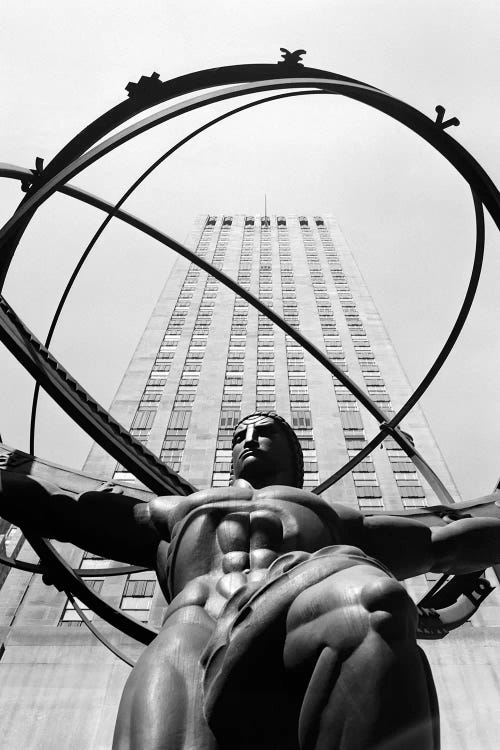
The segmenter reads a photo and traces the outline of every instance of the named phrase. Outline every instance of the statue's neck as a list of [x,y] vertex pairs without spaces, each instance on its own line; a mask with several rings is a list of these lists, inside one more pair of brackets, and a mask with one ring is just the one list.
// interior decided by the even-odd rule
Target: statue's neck
[[251,482],[243,478],[236,478],[233,482],[232,486],[238,488],[262,489],[265,487],[280,485],[289,486],[293,487],[294,486],[286,475],[277,475],[262,483],[257,480]]

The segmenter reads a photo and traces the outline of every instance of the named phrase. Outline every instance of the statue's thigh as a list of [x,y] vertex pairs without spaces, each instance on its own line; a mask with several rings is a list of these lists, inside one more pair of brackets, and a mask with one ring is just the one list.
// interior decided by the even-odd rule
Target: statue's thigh
[[287,618],[287,632],[284,650],[284,662],[287,670],[303,672],[313,668],[320,651],[326,646],[342,659],[362,643],[370,632],[376,631],[389,640],[411,637],[415,630],[416,620],[416,609],[403,586],[379,568],[368,563],[355,565],[332,574],[301,592],[291,604]]
[[156,639],[143,653],[127,681],[120,705],[113,746],[114,750],[146,750],[167,747],[171,750],[215,750],[215,742],[203,716],[201,685],[200,656],[213,630],[213,621],[201,611],[191,618],[181,611],[168,620]]

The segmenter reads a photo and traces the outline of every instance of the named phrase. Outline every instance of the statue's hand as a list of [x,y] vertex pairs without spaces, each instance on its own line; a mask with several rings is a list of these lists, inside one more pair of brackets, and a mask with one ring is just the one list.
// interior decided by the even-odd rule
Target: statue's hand
[[112,482],[108,481],[109,482],[105,482],[96,489],[97,492],[101,492],[117,494],[123,494],[123,488],[118,486]]

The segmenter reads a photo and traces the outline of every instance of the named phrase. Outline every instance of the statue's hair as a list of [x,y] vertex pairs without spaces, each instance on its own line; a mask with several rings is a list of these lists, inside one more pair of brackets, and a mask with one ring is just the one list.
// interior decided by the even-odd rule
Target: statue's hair
[[[265,412],[258,411],[247,415],[240,420],[235,427],[232,440],[232,446],[234,449],[235,441],[235,434],[238,427],[244,422],[250,418],[255,417],[268,417],[274,419],[284,431],[295,456],[296,461],[295,463],[296,469],[295,486],[299,488],[303,488],[304,474],[304,464],[302,447],[294,430],[285,419],[273,411]],[[231,466],[231,473],[230,482],[232,482],[234,477],[234,471],[232,463]]]

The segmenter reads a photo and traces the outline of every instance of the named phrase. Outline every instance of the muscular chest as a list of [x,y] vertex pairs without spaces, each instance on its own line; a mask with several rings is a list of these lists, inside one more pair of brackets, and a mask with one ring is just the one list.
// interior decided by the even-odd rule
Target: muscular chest
[[277,557],[289,551],[301,550],[311,552],[338,541],[332,531],[312,509],[292,503],[258,498],[242,503],[237,501],[206,504],[192,511],[175,527],[170,554],[170,591],[178,591],[190,580],[210,573],[226,575],[244,573],[253,579],[252,573],[267,569]]

